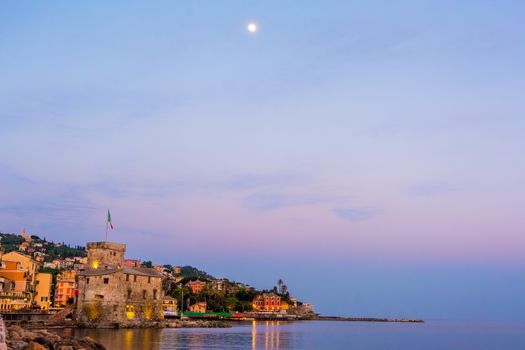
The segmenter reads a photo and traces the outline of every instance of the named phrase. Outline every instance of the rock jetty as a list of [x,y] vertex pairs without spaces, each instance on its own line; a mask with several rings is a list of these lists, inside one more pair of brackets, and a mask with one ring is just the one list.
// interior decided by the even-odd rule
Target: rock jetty
[[224,321],[214,320],[173,320],[165,323],[165,328],[230,328],[233,326],[229,323]]
[[106,347],[89,337],[85,337],[81,339],[77,339],[72,337],[62,337],[50,332],[46,330],[28,330],[16,325],[7,326],[7,337],[6,342],[9,350],[15,350],[86,350],[106,350]]

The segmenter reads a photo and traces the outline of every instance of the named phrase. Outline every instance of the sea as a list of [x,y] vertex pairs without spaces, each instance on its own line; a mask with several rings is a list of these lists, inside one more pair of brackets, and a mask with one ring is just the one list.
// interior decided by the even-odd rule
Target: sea
[[456,349],[489,350],[525,350],[525,322],[464,321],[429,320],[424,323],[385,323],[334,321],[300,321],[294,322],[260,321],[233,323],[231,328],[128,329],[70,329],[60,330],[60,334],[80,337],[89,336],[106,346],[108,350],[151,350],[198,349],[316,349],[404,350],[421,349],[429,350]]

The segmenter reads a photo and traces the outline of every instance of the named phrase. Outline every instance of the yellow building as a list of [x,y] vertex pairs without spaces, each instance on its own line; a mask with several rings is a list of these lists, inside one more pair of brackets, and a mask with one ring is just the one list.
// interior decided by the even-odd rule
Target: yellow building
[[206,302],[198,302],[194,304],[189,306],[189,311],[192,312],[200,313],[204,313],[206,312],[207,304]]
[[46,273],[36,273],[36,283],[34,299],[35,304],[41,308],[39,309],[47,310],[51,303],[51,297],[50,297],[52,281],[52,274]]
[[170,296],[164,296],[163,299],[162,307],[164,312],[164,316],[176,316],[177,314],[177,300],[174,298]]

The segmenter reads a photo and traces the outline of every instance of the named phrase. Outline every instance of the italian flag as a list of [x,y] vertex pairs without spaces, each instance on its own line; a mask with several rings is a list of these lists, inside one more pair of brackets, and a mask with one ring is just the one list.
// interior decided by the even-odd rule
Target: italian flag
[[113,228],[111,216],[109,209],[108,208],[107,224],[107,226],[111,228],[112,230]]

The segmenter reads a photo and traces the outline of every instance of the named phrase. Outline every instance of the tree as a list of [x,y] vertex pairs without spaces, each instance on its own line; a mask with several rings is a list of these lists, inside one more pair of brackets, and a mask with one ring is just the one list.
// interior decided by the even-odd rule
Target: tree
[[277,282],[277,288],[279,292],[280,293],[281,293],[281,289],[284,282],[283,281],[280,277]]
[[153,267],[153,265],[152,261],[145,261],[141,263],[142,267],[151,268]]

